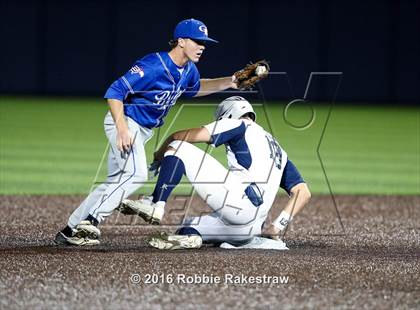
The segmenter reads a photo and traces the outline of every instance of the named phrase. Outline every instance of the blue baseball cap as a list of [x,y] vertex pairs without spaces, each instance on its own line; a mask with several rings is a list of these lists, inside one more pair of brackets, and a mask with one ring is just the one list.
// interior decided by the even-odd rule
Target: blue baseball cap
[[174,39],[183,38],[187,38],[204,41],[208,41],[217,43],[219,42],[208,37],[208,32],[207,28],[204,23],[198,20],[192,18],[179,22],[174,31]]

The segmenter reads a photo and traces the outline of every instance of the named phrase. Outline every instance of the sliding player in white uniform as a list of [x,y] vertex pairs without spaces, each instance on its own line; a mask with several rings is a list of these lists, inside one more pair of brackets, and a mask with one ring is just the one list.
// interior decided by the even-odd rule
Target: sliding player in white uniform
[[[203,242],[212,243],[228,242],[224,247],[287,249],[281,240],[274,241],[270,239],[255,237],[261,235],[261,230],[276,196],[279,186],[286,190],[290,196],[290,200],[281,214],[266,230],[275,240],[293,218],[307,203],[310,197],[309,189],[292,162],[288,160],[287,154],[280,146],[274,137],[255,122],[256,115],[250,103],[242,97],[233,96],[220,103],[215,114],[216,121],[200,128],[195,128],[179,131],[169,136],[154,156],[154,163],[160,163],[160,173],[152,196],[138,201],[123,200],[119,211],[128,214],[136,213],[150,223],[160,223],[164,213],[165,204],[171,192],[185,174],[198,194],[214,212],[209,215],[188,219],[175,235],[160,234],[149,239],[149,244],[160,249],[199,248]],[[215,147],[225,144],[229,170],[210,155],[191,143],[206,142]]]

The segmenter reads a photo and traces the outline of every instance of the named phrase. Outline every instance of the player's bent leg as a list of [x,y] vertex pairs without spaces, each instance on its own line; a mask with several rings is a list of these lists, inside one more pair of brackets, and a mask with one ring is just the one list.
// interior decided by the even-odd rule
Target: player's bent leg
[[[92,222],[92,224],[96,225],[102,221],[106,217],[110,215],[123,199],[131,194],[141,186],[147,179],[147,166],[136,162],[136,155],[134,152],[129,155],[126,167],[112,178],[107,178],[107,185],[103,184],[99,186],[101,195],[101,197],[91,205],[87,212],[83,211],[82,221],[88,220]],[[76,210],[69,219],[69,226],[74,228],[81,223],[80,214],[76,214],[78,210]]]
[[[130,200],[124,200],[121,204],[121,208],[125,213],[127,209],[136,213],[148,222],[159,223],[163,215],[162,211],[165,204],[172,191],[179,183],[184,173],[196,188],[194,178],[200,168],[200,160],[206,156],[204,152],[187,142],[174,141],[169,147],[161,163],[159,176],[152,195],[153,197],[152,202],[141,200],[134,201]],[[213,186],[217,185],[218,189],[223,190],[221,184],[225,179],[228,171],[210,156],[209,158],[213,159],[215,163],[209,174],[210,182],[212,182]],[[222,175],[214,173],[220,167]],[[215,174],[219,180],[214,179]],[[202,197],[207,195],[201,194]],[[189,168],[186,170],[186,165]]]
[[121,201],[133,193],[147,181],[147,167],[146,156],[144,147],[145,143],[149,140],[152,134],[151,130],[139,126],[131,119],[127,117],[127,123],[131,132],[134,136],[134,142],[131,150],[128,154],[120,151],[116,144],[116,130],[111,116],[108,115],[105,122],[105,129],[116,162],[120,170],[118,176],[118,181],[110,183],[102,199],[96,204],[89,209],[89,214],[98,220],[99,223],[106,217],[110,215],[119,205]]
[[182,141],[174,141],[169,145],[175,150],[167,151],[164,155],[172,155],[177,157],[184,163],[185,169],[185,173],[197,193],[207,204],[212,209],[219,214],[220,217],[231,224],[246,225],[254,221],[257,217],[259,209],[254,206],[245,194],[245,190],[249,184],[241,182],[239,178],[225,167],[212,156],[195,146],[189,143]]
[[[100,237],[101,233],[97,226],[104,218],[110,215],[119,204],[123,198],[131,194],[138,189],[140,183],[145,182],[145,175],[140,175],[124,172],[121,175],[121,181],[109,184],[103,191],[102,199],[95,203],[82,221],[79,221],[80,216],[76,216],[72,215],[69,220],[68,228],[77,231],[77,235],[82,238],[97,239]],[[67,237],[71,237],[70,233]]]
[[80,205],[76,210],[75,209],[69,218],[68,224],[71,228],[75,228],[75,226],[85,219],[89,215],[89,211],[98,201],[102,200],[110,184],[118,183],[120,179],[121,170],[118,164],[118,162],[112,148],[110,148],[108,154],[108,174],[105,182],[97,186],[86,198]]
[[162,219],[164,212],[164,206],[172,191],[179,183],[182,177],[185,173],[185,168],[183,162],[178,157],[171,155],[166,155],[161,162],[160,173],[153,192],[151,202],[149,199],[131,200],[126,199],[121,202],[119,210],[124,213],[133,213],[137,214],[147,222],[153,224],[159,224]]
[[110,184],[105,192],[102,200],[100,201],[89,210],[89,215],[96,219],[99,223],[112,213],[119,205],[121,201],[133,193],[147,181],[147,166],[140,166],[138,162],[136,162],[136,157],[133,152],[129,157],[130,162],[131,160],[130,168],[126,168],[121,174],[121,177],[118,183]]
[[118,165],[115,156],[114,152],[110,148],[108,155],[108,173],[107,178],[105,182],[97,186],[87,197],[76,210],[75,209],[69,218],[68,222],[68,226],[74,229],[78,224],[87,219],[90,209],[96,204],[104,198],[108,188],[110,184],[115,184],[120,182],[121,176],[121,170]]
[[69,219],[67,227],[60,231],[67,233],[66,237],[72,237],[73,231],[77,231],[77,235],[82,238],[88,238],[95,239],[100,237],[100,231],[96,226],[107,216],[109,216],[122,200],[131,194],[141,186],[147,179],[147,166],[144,145],[151,136],[152,132],[146,129],[140,127],[132,121],[128,120],[130,131],[135,134],[135,140],[130,154],[123,154],[117,149],[116,142],[116,129],[111,116],[107,115],[105,119],[105,131],[111,147],[110,148],[108,159],[108,176],[106,182],[98,186],[73,213]]
[[241,183],[238,177],[231,173],[226,169],[214,158],[192,144],[182,141],[174,141],[169,146],[169,150],[165,153],[165,157],[161,162],[160,173],[153,194],[153,201],[136,200],[138,201],[128,200],[122,201],[120,211],[127,212],[133,212],[139,215],[149,223],[159,223],[163,215],[164,206],[173,189],[179,184],[183,174],[185,174],[194,187],[195,190],[206,203],[225,220],[233,224],[244,225],[255,221],[258,210],[244,194],[245,188],[249,185]]
[[185,175],[193,185],[199,185],[199,182],[204,182],[210,184],[224,184],[229,176],[229,171],[213,157],[199,148],[192,144],[184,141],[174,141],[169,145],[169,149],[165,154],[165,156],[176,156],[182,161],[185,167]]
[[[90,208],[99,202],[104,196],[108,188],[109,184],[118,183],[120,170],[113,154],[112,150],[110,150],[108,156],[108,174],[106,182],[103,183],[97,186],[73,212],[69,218],[67,225],[61,232],[67,238],[82,238],[73,243],[73,240],[63,240],[59,232],[56,237],[55,243],[62,244],[81,245],[85,245],[86,243],[84,239],[98,239],[100,236],[100,230],[96,227],[98,223],[94,218],[88,217]],[[94,241],[87,243],[90,245],[95,245]],[[73,236],[77,233],[77,237]]]

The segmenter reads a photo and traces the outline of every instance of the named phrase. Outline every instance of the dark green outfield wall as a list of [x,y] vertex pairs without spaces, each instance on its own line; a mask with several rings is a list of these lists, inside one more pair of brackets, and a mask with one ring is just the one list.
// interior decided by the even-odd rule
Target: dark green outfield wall
[[[344,78],[338,93],[338,101],[409,103],[420,103],[420,59],[419,20],[420,1],[413,0],[395,1],[374,0],[370,1],[342,0],[291,1],[219,0],[210,1],[170,0],[155,1],[109,0],[85,0],[63,1],[41,0],[1,0],[0,5],[0,32],[2,42],[0,52],[0,92],[17,94],[102,95],[111,82],[126,71],[136,59],[148,53],[166,49],[174,27],[180,20],[193,17],[203,20],[207,24],[210,36],[219,40],[220,44],[208,47],[198,66],[204,78],[231,74],[249,61],[265,58],[271,61],[273,72],[287,72],[288,76],[276,76],[263,83],[266,99],[289,100],[303,96],[310,72],[343,72]],[[310,93],[311,99],[330,100],[328,81],[315,83]]]

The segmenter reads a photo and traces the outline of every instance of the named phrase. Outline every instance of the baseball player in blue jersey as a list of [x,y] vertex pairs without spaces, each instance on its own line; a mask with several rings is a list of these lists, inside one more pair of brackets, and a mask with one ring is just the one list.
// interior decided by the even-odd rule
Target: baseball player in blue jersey
[[105,133],[110,145],[110,149],[108,157],[108,173],[106,182],[96,187],[70,216],[66,227],[57,234],[54,241],[58,244],[77,245],[99,245],[100,230],[97,226],[105,218],[110,215],[123,199],[131,194],[141,186],[147,179],[147,164],[144,145],[152,136],[154,128],[162,126],[165,117],[180,96],[191,97],[203,96],[230,88],[237,88],[235,76],[213,79],[202,79],[195,65],[199,60],[205,49],[205,44],[209,42],[218,42],[208,37],[207,27],[200,21],[193,19],[189,19],[180,22],[176,27],[170,44],[172,49],[168,52],[158,52],[147,55],[136,62],[129,71],[111,85],[104,96],[107,100],[110,110],[107,114],[104,121]]
[[[160,249],[199,248],[203,242],[216,243],[223,243],[224,248],[256,248],[287,249],[283,241],[258,237],[276,196],[279,186],[290,195],[289,201],[279,217],[266,227],[265,233],[276,239],[292,219],[308,202],[310,198],[309,189],[296,168],[274,137],[255,122],[256,115],[250,103],[239,95],[225,99],[218,107],[215,114],[216,121],[202,127],[179,131],[170,136],[155,154],[154,161],[160,163],[160,173],[152,196],[136,201],[124,199],[119,209],[122,213],[131,214],[136,213],[148,222],[159,223],[163,216],[166,202],[173,189],[185,174],[198,194],[214,212],[209,215],[187,219],[175,235],[170,236],[163,234],[150,238],[149,244]],[[222,145],[226,147],[228,170],[211,156],[191,143],[205,142],[215,147]]]

